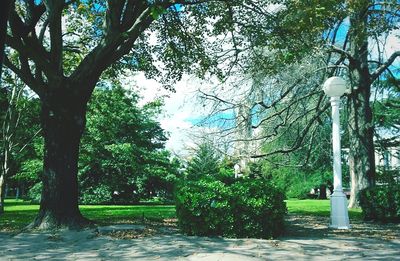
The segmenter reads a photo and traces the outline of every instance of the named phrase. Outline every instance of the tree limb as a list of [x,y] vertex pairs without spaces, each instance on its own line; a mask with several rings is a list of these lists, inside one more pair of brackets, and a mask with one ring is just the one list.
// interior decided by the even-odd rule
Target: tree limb
[[400,51],[396,51],[389,57],[387,61],[380,66],[372,73],[371,72],[370,78],[372,83],[375,80],[394,62],[396,58],[400,56]]

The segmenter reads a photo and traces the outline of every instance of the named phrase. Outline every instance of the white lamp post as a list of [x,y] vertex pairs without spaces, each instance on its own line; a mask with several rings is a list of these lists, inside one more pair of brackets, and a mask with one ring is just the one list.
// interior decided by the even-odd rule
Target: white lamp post
[[347,205],[347,200],[346,196],[343,192],[342,183],[341,160],[340,130],[339,110],[340,98],[346,91],[346,85],[344,80],[339,77],[331,77],[324,82],[323,89],[325,93],[330,99],[332,110],[332,119],[333,123],[332,128],[333,160],[334,186],[334,191],[330,198],[331,208],[331,220],[330,227],[337,229],[350,229]]

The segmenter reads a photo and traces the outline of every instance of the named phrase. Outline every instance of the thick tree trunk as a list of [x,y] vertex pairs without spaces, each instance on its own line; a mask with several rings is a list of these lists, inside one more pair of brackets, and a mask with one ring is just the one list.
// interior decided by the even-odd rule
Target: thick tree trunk
[[375,184],[375,164],[374,155],[373,132],[372,113],[369,104],[369,95],[360,93],[349,100],[349,140],[350,146],[349,161],[349,165],[351,185],[351,192],[349,206],[350,208],[359,207],[358,200],[359,194],[362,189],[376,185]]
[[79,146],[80,141],[85,125],[86,103],[84,105],[71,101],[62,101],[57,102],[53,100],[56,105],[51,107],[43,103],[41,119],[45,142],[44,158],[43,189],[39,213],[35,220],[30,226],[45,229],[64,227],[75,229],[90,224],[81,214],[78,207],[78,185],[77,176],[78,168]]
[[349,63],[349,68],[352,93],[349,96],[348,106],[349,120],[348,126],[349,136],[349,167],[351,183],[351,193],[349,205],[350,208],[359,207],[358,201],[359,193],[362,189],[375,185],[375,170],[374,147],[373,139],[374,127],[372,119],[372,111],[370,105],[371,82],[368,64],[368,39],[367,28],[368,18],[367,13],[369,1],[363,1],[353,10],[357,10],[350,15],[350,51],[352,58]]

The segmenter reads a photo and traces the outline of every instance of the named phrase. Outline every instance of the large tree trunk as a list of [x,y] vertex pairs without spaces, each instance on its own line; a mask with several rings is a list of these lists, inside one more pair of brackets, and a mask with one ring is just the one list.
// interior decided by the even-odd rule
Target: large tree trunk
[[358,201],[359,193],[362,189],[375,185],[375,170],[374,147],[373,139],[374,127],[372,119],[372,111],[370,105],[371,82],[368,64],[368,38],[367,29],[368,17],[366,13],[369,0],[358,3],[360,4],[350,16],[350,51],[352,58],[349,63],[349,68],[352,93],[349,96],[348,106],[349,120],[348,126],[349,136],[349,165],[351,184],[351,193],[349,205],[350,208],[359,207]]
[[90,223],[81,214],[78,207],[78,185],[77,176],[78,168],[79,146],[81,137],[85,126],[86,106],[86,102],[77,103],[76,99],[68,101],[68,99],[61,101],[61,99],[52,99],[53,107],[43,102],[41,117],[45,143],[44,158],[43,189],[39,213],[37,217],[30,227],[36,227],[44,229],[64,227],[73,228],[79,228]]
[[376,185],[375,184],[375,164],[374,155],[373,132],[372,114],[369,102],[369,96],[364,92],[353,96],[349,99],[349,103],[348,107],[349,111],[349,140],[350,146],[349,161],[349,165],[351,185],[351,192],[349,206],[351,208],[359,207],[358,201],[359,193],[362,189]]

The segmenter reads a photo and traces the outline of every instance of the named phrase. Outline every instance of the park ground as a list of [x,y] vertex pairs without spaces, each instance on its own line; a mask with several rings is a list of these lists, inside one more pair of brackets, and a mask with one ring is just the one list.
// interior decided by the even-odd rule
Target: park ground
[[0,260],[46,260],[50,259],[63,260],[169,260],[314,260],[342,260],[346,259],[363,260],[400,260],[400,224],[382,224],[362,221],[360,210],[350,210],[352,230],[333,230],[328,228],[329,218],[329,201],[311,200],[288,200],[287,228],[283,236],[273,240],[253,239],[236,239],[183,236],[176,227],[174,206],[81,206],[84,215],[96,221],[99,227],[80,231],[24,232],[20,231],[34,216],[39,206],[20,201],[7,201],[6,214],[0,218]]

